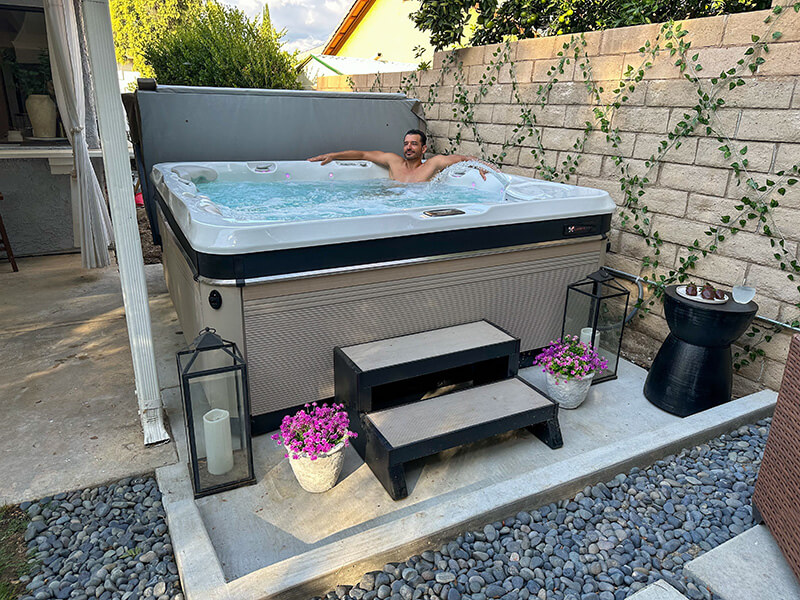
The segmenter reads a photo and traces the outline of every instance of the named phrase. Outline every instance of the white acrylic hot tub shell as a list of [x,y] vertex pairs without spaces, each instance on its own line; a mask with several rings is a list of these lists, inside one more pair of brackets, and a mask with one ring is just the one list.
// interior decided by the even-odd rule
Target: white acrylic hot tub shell
[[[152,180],[191,246],[198,252],[225,255],[294,248],[451,230],[588,216],[612,213],[615,205],[605,191],[542,181],[511,175],[507,195],[510,201],[493,205],[467,204],[453,205],[466,214],[436,217],[424,216],[425,206],[390,214],[312,221],[284,222],[240,222],[223,217],[214,203],[199,193],[191,179],[259,182],[292,181],[319,181],[388,178],[388,170],[367,161],[335,161],[326,165],[304,161],[262,161],[258,162],[229,162],[162,163],[152,167]],[[502,194],[502,183],[490,174],[484,182],[476,170],[468,168],[447,177],[446,184],[457,186],[476,186]]]

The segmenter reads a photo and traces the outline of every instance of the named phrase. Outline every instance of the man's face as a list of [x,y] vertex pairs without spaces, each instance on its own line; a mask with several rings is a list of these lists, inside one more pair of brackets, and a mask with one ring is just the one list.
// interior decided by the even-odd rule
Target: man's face
[[411,160],[421,159],[427,147],[422,144],[421,137],[417,134],[407,134],[404,139],[403,146],[404,159]]

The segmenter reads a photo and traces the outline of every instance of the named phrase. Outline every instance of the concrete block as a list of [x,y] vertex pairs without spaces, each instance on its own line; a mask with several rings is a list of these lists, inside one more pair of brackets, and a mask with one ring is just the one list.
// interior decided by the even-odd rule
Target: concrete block
[[800,108],[800,86],[796,83],[791,106],[793,108]]
[[481,104],[475,107],[473,111],[473,118],[476,123],[503,123],[506,121],[494,119],[497,108],[512,108],[501,105]]
[[709,588],[712,593],[726,600],[752,600],[758,598],[773,600],[795,600],[800,597],[800,585],[789,568],[776,543],[766,526],[761,525],[752,528],[693,560],[684,566],[684,573]]
[[[510,84],[502,84],[496,83],[488,86],[485,94],[479,99],[479,103],[496,104],[510,103],[512,90]],[[470,97],[474,97],[478,90],[477,86],[469,86],[468,89]]]
[[619,87],[619,81],[609,81],[598,84],[604,89],[600,94],[601,103],[605,105],[609,105],[618,100],[622,105],[629,106],[638,106],[646,104],[646,98],[648,86],[648,82],[640,82],[634,86],[633,92],[626,86]]
[[775,221],[781,232],[786,239],[795,240],[800,240],[800,209],[784,206],[779,206],[773,209],[773,213]]
[[686,596],[682,594],[663,580],[659,580],[649,585],[645,588],[628,597],[628,600],[686,600]]
[[675,25],[680,25],[682,29],[688,32],[683,41],[691,42],[692,48],[697,49],[702,47],[719,45],[723,38],[727,15],[716,16],[678,21]]
[[[596,177],[600,175],[603,159],[602,155],[582,153],[579,157],[575,173],[570,176],[569,183],[576,184],[575,174]],[[569,155],[574,160],[576,156],[576,151],[563,151],[559,153],[558,159],[559,169],[566,174],[566,167],[563,162],[567,161]]]
[[[623,54],[614,54],[609,56],[603,55],[595,57],[589,60],[592,72],[592,76],[595,81],[613,81],[618,83],[622,75],[623,63]],[[585,80],[580,68],[576,68],[574,79]],[[603,32],[604,36],[609,33],[621,31],[617,29],[611,29]]]
[[[699,55],[697,63],[702,66],[702,73],[704,77],[717,77],[721,73],[738,66],[736,62],[744,57],[744,48],[737,46],[732,47],[719,47],[703,48],[697,51]],[[761,31],[760,28],[753,31]]]
[[[730,258],[716,254],[709,254],[705,257],[701,257],[697,262],[696,267],[688,273],[698,284],[702,282],[711,282],[716,285],[722,284],[724,286],[730,287],[741,282],[745,275],[748,264],[740,260]],[[685,258],[690,254],[687,249],[683,248],[678,251],[678,258]],[[704,236],[699,239],[701,247],[711,238]]]
[[[689,164],[695,163],[695,157],[697,153],[698,140],[695,138],[684,138],[675,143],[676,145],[669,149],[662,158],[662,161]],[[661,151],[661,142],[664,141],[670,142],[665,135],[637,133],[633,156],[634,158],[645,159],[649,159],[653,156],[658,156]],[[681,143],[678,148],[677,143]]]
[[571,45],[573,38],[578,46],[580,55],[586,54],[590,56],[595,56],[600,54],[600,48],[602,32],[587,32],[583,35],[587,46],[584,47],[580,40],[580,35],[576,34],[567,34],[554,37],[554,45],[552,57],[558,57],[566,55],[572,59],[574,56],[574,46]]
[[[657,80],[670,79],[683,79],[683,75],[680,73],[679,68],[675,66],[676,58],[670,57],[668,52],[662,52],[654,58],[650,56],[643,56],[637,52],[625,54],[623,61],[626,69],[629,64],[637,70],[641,68],[644,70],[644,79],[649,80],[653,79]],[[650,66],[646,65],[650,62]]]
[[589,103],[589,94],[585,84],[578,82],[560,82],[554,84],[549,94],[549,102],[552,104],[565,104],[569,105]]
[[596,120],[595,110],[595,106],[584,104],[585,105],[566,106],[565,122],[567,126],[575,128],[584,127],[587,121],[590,123],[594,124]]
[[[770,267],[778,267],[779,263],[775,258],[776,248],[772,247],[768,237],[758,233],[744,231],[733,235],[727,235],[721,247],[722,254],[746,261],[760,264]],[[797,254],[797,243],[786,240],[785,245],[786,249],[793,258]]]
[[[706,223],[716,225],[720,224],[720,219],[723,215],[727,215],[737,219],[741,213],[734,208],[739,204],[738,200],[716,196],[712,196],[696,193],[690,193],[687,208],[686,216],[692,220]],[[754,230],[756,225],[749,223],[744,229]]]
[[736,136],[739,140],[747,140],[795,142],[800,142],[800,110],[793,109],[787,110],[750,110],[746,109],[742,111],[742,116]]
[[647,187],[644,196],[640,199],[640,203],[647,206],[650,212],[673,215],[679,217],[683,217],[686,213],[689,193],[686,191],[676,190],[655,186],[651,187]]
[[[767,27],[764,23],[764,19],[772,13],[768,11],[757,11],[729,15],[722,43],[726,45],[737,44],[747,46],[752,45],[751,36],[754,32],[759,36],[761,31],[765,31]],[[777,21],[775,29],[783,34],[779,41],[783,42],[796,41],[800,40],[800,16],[791,9],[785,9]],[[770,44],[771,51],[776,44]]]
[[627,131],[657,133],[666,133],[670,115],[669,109],[665,108],[635,107],[630,107],[624,106],[616,110],[614,124],[622,130]]
[[603,33],[600,49],[600,55],[628,53],[637,53],[648,39],[652,44],[660,32],[661,24],[648,24],[628,27],[621,27],[610,29],[606,29]]
[[559,127],[565,125],[566,106],[555,106],[545,105],[544,107],[538,106],[533,106],[533,115],[535,116],[536,122],[539,126],[554,126]]
[[[785,364],[784,362],[778,362],[767,359],[764,364],[764,369],[761,379],[762,385],[768,389],[778,391],[782,381]],[[792,595],[791,598],[798,598],[800,595]]]
[[665,187],[712,195],[724,196],[726,190],[729,174],[729,170],[716,168],[665,163],[661,167],[658,183]]
[[708,230],[708,224],[694,221],[684,218],[678,218],[670,215],[660,214],[655,214],[652,219],[652,230],[659,232],[661,238],[666,241],[679,244],[683,246],[689,246],[697,239],[702,245],[707,238],[704,232]]
[[521,150],[518,163],[520,167],[538,168],[540,164],[540,158],[546,165],[555,167],[557,164],[558,156],[558,152],[554,150],[545,150],[543,153],[537,150],[535,154],[533,150]]
[[788,280],[786,271],[783,271],[776,267],[771,267],[755,264],[750,266],[748,274],[748,283],[757,289],[759,295],[763,294],[785,302],[794,304],[797,300],[798,291],[796,287],[797,282],[792,282]]
[[[725,100],[725,107],[758,108],[790,108],[795,80],[779,80],[748,77],[744,79],[745,85],[737,87],[733,90],[725,89],[719,96]],[[761,67],[763,68],[775,60],[774,51],[770,51],[768,61]],[[796,74],[799,70],[795,61],[792,65],[792,73]],[[800,58],[800,48],[794,58]]]
[[[722,132],[732,139],[736,139],[737,127],[741,112],[739,109],[730,108],[732,109],[718,109],[712,118],[711,125],[713,128],[713,132]],[[674,132],[681,121],[687,124],[693,121],[696,116],[695,111],[682,108],[673,108],[671,110],[668,128],[668,132]],[[701,123],[697,123],[692,134],[698,136],[707,136],[707,126]]]
[[477,123],[477,130],[479,138],[485,143],[491,143],[502,144],[505,140],[506,129],[504,125],[497,124]]
[[435,70],[441,69],[446,56],[451,52],[447,51],[436,51],[434,53],[432,67]]
[[648,82],[646,102],[648,106],[671,106],[690,107],[696,105],[699,99],[696,85],[684,79],[667,79],[665,80],[655,80]]
[[[699,165],[727,168],[736,161],[741,165],[743,159],[747,159],[749,164],[747,169],[763,172],[771,171],[776,145],[772,143],[750,142],[742,142],[734,141],[733,145],[728,144],[732,152],[730,157],[726,158],[723,152],[719,148],[723,145],[715,138],[704,138],[699,139],[695,163]],[[740,154],[740,150],[746,146],[747,150],[745,155]],[[800,144],[795,146],[800,148]]]
[[629,132],[619,132],[619,139],[616,149],[607,138],[607,134],[600,131],[594,131],[589,133],[585,147],[585,151],[589,152],[627,157],[632,156],[635,143],[635,133]]
[[800,42],[791,42],[770,45],[770,51],[765,61],[758,69],[758,74],[762,76],[796,76],[798,73],[798,66],[797,61],[800,56]]
[[552,57],[555,43],[555,37],[541,37],[519,40],[516,44],[516,49],[514,59],[519,61],[547,59]]
[[[629,175],[636,175],[643,177],[649,174],[652,182],[655,178],[654,171],[656,167],[646,165],[645,161],[631,158],[625,160]],[[608,178],[619,178],[620,174],[620,167],[618,167],[613,156],[606,156],[603,163],[602,176]]]
[[582,130],[576,129],[554,128],[544,128],[542,131],[542,143],[545,148],[551,150],[572,150],[575,143],[581,138],[583,134]]
[[[800,144],[780,143],[777,147],[774,164],[772,170],[777,171],[790,169],[796,165],[800,166]],[[757,169],[761,171],[766,171],[769,169]]]
[[474,47],[469,47],[455,50],[456,60],[461,61],[464,66],[480,65],[484,63],[484,58],[485,46],[476,46]]
[[531,75],[531,81],[536,82],[547,82],[553,79],[559,81],[569,81],[573,79],[575,68],[575,60],[570,60],[569,65],[559,59],[539,59],[534,62]]
[[[518,83],[526,83],[531,81],[531,76],[534,63],[533,61],[522,61],[513,63],[513,79]],[[512,66],[507,64],[501,68],[498,76],[501,83],[512,83]]]

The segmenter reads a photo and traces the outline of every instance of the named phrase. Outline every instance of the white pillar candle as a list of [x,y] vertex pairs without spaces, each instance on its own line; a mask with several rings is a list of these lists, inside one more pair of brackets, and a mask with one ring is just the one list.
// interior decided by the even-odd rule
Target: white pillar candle
[[[592,327],[581,328],[580,338],[580,342],[584,343],[587,347],[591,347],[592,337],[594,331]],[[595,337],[594,349],[598,348],[600,344],[600,332],[596,332]]]
[[207,412],[203,417],[204,435],[207,459],[207,467],[210,474],[215,475],[225,474],[233,468],[233,453],[230,426],[230,416],[228,411],[216,408]]

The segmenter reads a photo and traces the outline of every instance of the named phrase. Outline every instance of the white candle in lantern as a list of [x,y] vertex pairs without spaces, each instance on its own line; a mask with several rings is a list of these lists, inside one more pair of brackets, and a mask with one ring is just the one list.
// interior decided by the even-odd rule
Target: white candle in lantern
[[216,408],[207,412],[203,417],[203,422],[208,472],[213,475],[222,475],[233,469],[233,454],[229,412],[223,409]]
[[[581,328],[580,341],[588,347],[592,347],[592,335],[595,330],[591,327]],[[598,348],[600,344],[600,332],[598,331],[595,335],[594,349]]]

